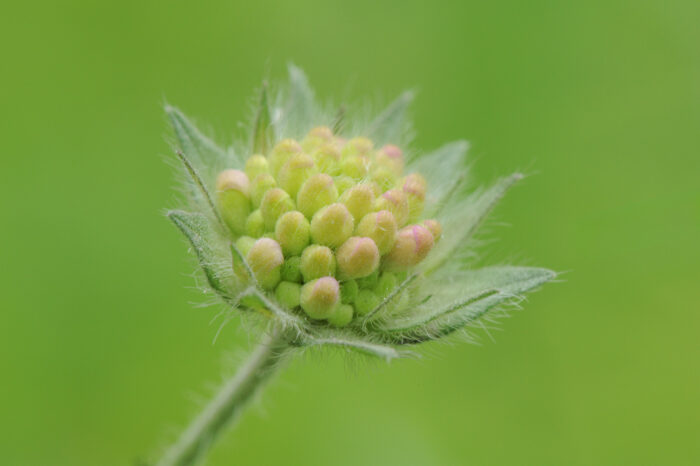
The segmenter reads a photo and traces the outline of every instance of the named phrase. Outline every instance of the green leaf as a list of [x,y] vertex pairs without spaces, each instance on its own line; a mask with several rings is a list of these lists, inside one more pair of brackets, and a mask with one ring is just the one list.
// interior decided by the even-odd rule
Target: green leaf
[[458,202],[452,202],[443,209],[439,217],[443,227],[443,236],[424,263],[426,274],[431,274],[449,260],[453,258],[460,249],[466,247],[468,240],[482,224],[484,220],[513,184],[523,178],[521,174],[517,173],[508,177],[500,179],[490,188],[477,192]]
[[556,273],[542,268],[504,266],[502,267],[489,267],[477,270],[456,272],[449,276],[434,277],[440,284],[430,290],[431,298],[415,308],[411,314],[398,317],[381,325],[376,330],[390,342],[396,344],[413,344],[442,337],[482,318],[490,311],[500,304],[520,298],[525,293],[556,277]]
[[255,119],[254,126],[252,146],[252,154],[267,154],[270,147],[270,136],[271,118],[268,99],[268,83],[265,81],[262,86],[258,108]]
[[389,143],[396,144],[400,144],[403,136],[410,128],[410,122],[408,116],[408,110],[414,98],[414,91],[407,91],[403,93],[370,123],[368,130],[368,136],[372,138],[377,146]]
[[208,219],[201,214],[176,210],[168,212],[168,217],[187,238],[193,248],[210,287],[223,298],[228,301],[232,299],[231,275],[230,268],[221,262],[222,258],[221,252],[213,239],[216,234],[212,229]]
[[288,65],[289,80],[288,93],[285,101],[283,119],[284,133],[283,137],[292,137],[301,138],[304,134],[310,130],[313,125],[320,123],[313,120],[316,114],[316,107],[313,91],[310,86],[307,77],[301,69],[292,64]]
[[364,354],[380,358],[389,361],[401,356],[399,352],[391,346],[371,342],[350,336],[332,336],[309,337],[305,342],[305,346],[334,346],[356,351]]

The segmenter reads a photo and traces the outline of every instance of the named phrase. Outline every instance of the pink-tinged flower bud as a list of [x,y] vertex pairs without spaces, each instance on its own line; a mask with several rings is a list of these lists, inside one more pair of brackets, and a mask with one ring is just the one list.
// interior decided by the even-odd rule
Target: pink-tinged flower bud
[[224,170],[218,175],[216,183],[216,187],[218,207],[222,218],[232,232],[236,235],[240,235],[245,233],[245,222],[250,212],[249,185],[249,181],[245,173],[239,170]]
[[257,176],[257,177],[252,179],[250,193],[251,201],[254,208],[259,208],[263,197],[268,190],[277,187],[277,183],[272,175],[266,173]]
[[300,305],[301,288],[301,284],[285,281],[281,281],[275,289],[275,297],[278,303],[288,309],[294,309]]
[[267,238],[260,238],[252,246],[247,255],[247,261],[259,284],[263,289],[270,290],[274,289],[280,281],[281,267],[284,261],[283,255],[280,245],[274,240]]
[[341,157],[339,149],[333,145],[329,144],[326,144],[321,146],[312,152],[312,157],[319,171],[323,173],[329,174],[334,176],[340,174],[340,163]]
[[369,275],[376,270],[379,264],[380,256],[377,246],[372,239],[365,237],[351,237],[339,247],[336,254],[339,276],[342,279],[352,279],[361,278]]
[[422,223],[431,233],[436,244],[441,237],[442,233],[442,226],[437,220],[431,219],[425,219]]
[[336,259],[333,253],[328,247],[317,245],[310,245],[302,252],[300,264],[300,270],[305,282],[318,278],[326,276],[334,276],[336,271]]
[[292,156],[283,166],[280,170],[277,178],[279,186],[286,191],[295,200],[297,193],[304,182],[312,175],[316,172],[316,170],[313,159],[308,154],[300,153]]
[[425,178],[421,175],[417,173],[412,173],[403,178],[400,183],[402,192],[406,193],[409,207],[409,221],[417,221],[422,213],[424,207],[427,185]]
[[269,164],[267,159],[263,155],[257,154],[252,156],[245,162],[245,172],[249,179],[250,180],[254,180],[258,175],[269,173]]
[[387,168],[397,175],[400,175],[404,168],[403,154],[400,148],[394,145],[389,144],[381,148],[377,153],[375,159],[377,165]]
[[310,233],[310,226],[309,222],[301,212],[295,211],[290,211],[285,213],[277,220],[275,228],[275,235],[286,257],[299,255],[309,243]]
[[396,239],[397,231],[397,225],[392,213],[387,210],[382,210],[378,212],[368,214],[364,216],[358,225],[355,232],[358,236],[369,237],[375,242],[381,255],[388,253],[393,247]]
[[297,141],[290,139],[284,139],[277,144],[272,150],[268,156],[268,160],[271,174],[276,177],[282,166],[295,154],[302,152],[302,148]]
[[352,306],[347,304],[342,304],[336,307],[334,311],[327,319],[330,324],[335,327],[345,327],[352,321],[354,310]]
[[260,207],[265,224],[266,231],[273,231],[279,217],[286,212],[287,212],[295,209],[294,203],[287,192],[279,188],[274,188],[267,191],[263,197]]
[[314,243],[336,248],[346,241],[352,234],[354,227],[353,217],[345,206],[339,203],[335,203],[324,207],[313,215],[311,222],[311,237]]
[[368,184],[358,184],[345,191],[339,201],[344,204],[353,217],[356,222],[359,222],[364,216],[372,211],[375,198],[373,188]]
[[358,155],[365,156],[369,155],[373,148],[373,143],[370,139],[363,137],[357,137],[347,141],[342,150],[343,156],[353,156]]
[[371,178],[380,188],[382,192],[390,189],[396,184],[397,178],[397,173],[391,169],[380,166],[373,169],[371,173]]
[[342,175],[335,177],[334,182],[339,194],[343,195],[342,194],[356,184],[355,180],[348,176]]
[[312,218],[315,213],[323,207],[336,202],[338,197],[338,193],[332,177],[326,174],[320,173],[312,176],[304,182],[297,195],[297,207],[308,219]]
[[255,209],[248,217],[246,221],[246,234],[251,237],[258,238],[262,236],[265,232],[265,227],[263,218],[262,213],[259,209]]
[[376,308],[381,302],[381,298],[377,294],[372,291],[368,289],[361,289],[359,292],[354,304],[354,307],[357,315],[363,316],[369,313]]
[[400,230],[397,236],[396,242],[393,248],[384,258],[383,262],[385,269],[390,271],[406,269],[414,266],[421,262],[427,255],[433,247],[434,241],[433,236],[427,228],[419,225],[410,225]]
[[339,286],[338,282],[332,277],[323,277],[306,283],[302,287],[300,301],[302,308],[311,319],[326,319],[333,314],[340,301]]
[[322,145],[333,142],[333,136],[332,132],[329,127],[321,126],[312,129],[307,135],[304,139],[301,144],[305,151],[310,152]]
[[398,227],[404,226],[408,220],[409,208],[407,196],[402,190],[396,189],[392,189],[383,194],[375,200],[374,208],[376,211],[387,210],[393,215]]
[[357,181],[358,181],[366,177],[369,171],[370,161],[367,157],[360,155],[351,155],[343,158],[341,162],[340,169],[341,174],[349,177]]

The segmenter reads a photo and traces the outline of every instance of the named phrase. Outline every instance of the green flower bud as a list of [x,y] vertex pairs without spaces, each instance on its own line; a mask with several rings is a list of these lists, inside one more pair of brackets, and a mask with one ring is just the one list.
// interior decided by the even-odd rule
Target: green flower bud
[[339,295],[339,283],[332,277],[323,277],[306,283],[302,286],[300,302],[302,308],[308,316],[314,319],[325,319],[331,316],[340,302]]
[[377,167],[372,171],[371,175],[371,179],[378,184],[382,191],[385,191],[390,189],[396,184],[397,178],[396,172],[388,168],[382,167]]
[[362,156],[369,155],[373,148],[373,143],[370,139],[363,137],[356,137],[348,141],[343,148],[343,156],[347,156],[362,155]]
[[357,223],[367,214],[372,211],[375,198],[374,192],[372,186],[369,184],[358,184],[345,191],[341,197],[340,200],[347,208]]
[[295,209],[294,203],[287,192],[279,188],[274,188],[267,191],[263,197],[260,205],[260,209],[262,213],[265,225],[266,231],[273,231],[279,217],[286,212],[287,212]]
[[312,245],[303,250],[301,257],[300,270],[305,282],[325,276],[334,276],[336,269],[336,260],[332,251],[327,247],[319,245]]
[[[245,258],[257,239],[247,236],[241,236],[236,240],[235,245],[243,258]],[[233,271],[239,279],[245,282],[249,279],[249,274],[242,260],[235,254],[232,255],[233,263]]]
[[342,304],[337,306],[335,310],[327,319],[330,324],[335,327],[343,327],[347,325],[352,321],[354,310],[352,306],[347,304]]
[[422,213],[424,207],[427,185],[425,178],[421,174],[414,173],[403,178],[401,182],[401,188],[404,193],[406,193],[409,209],[409,221],[416,221]]
[[320,244],[334,248],[339,246],[349,238],[353,232],[354,226],[353,217],[345,206],[339,203],[335,203],[325,207],[314,214],[311,221],[311,237],[314,243]]
[[251,237],[258,238],[262,236],[265,232],[265,228],[262,213],[259,209],[255,209],[248,217],[246,221],[246,234]]
[[342,175],[335,178],[335,185],[337,189],[339,194],[342,194],[356,184],[355,180],[348,176]]
[[369,275],[376,270],[379,264],[380,255],[377,247],[372,239],[365,237],[351,237],[339,247],[336,254],[339,274],[339,278],[348,279],[361,278]]
[[379,166],[387,168],[397,175],[403,171],[404,167],[403,155],[401,149],[394,145],[389,144],[381,148],[377,153],[375,157],[375,161]]
[[281,141],[273,148],[268,157],[268,161],[271,174],[276,177],[282,166],[295,154],[302,152],[302,148],[297,141],[290,139],[285,139]]
[[242,236],[237,239],[235,243],[236,247],[239,251],[243,257],[246,257],[248,253],[257,239],[249,236]]
[[386,192],[376,199],[374,207],[376,211],[387,210],[393,215],[398,227],[404,226],[408,220],[409,209],[407,195],[402,191],[398,189],[393,189]]
[[356,229],[355,233],[359,236],[372,238],[378,248],[379,252],[383,255],[387,253],[393,248],[397,232],[397,226],[393,214],[387,210],[380,210],[379,212],[371,213],[362,218]]
[[282,266],[281,272],[281,276],[282,280],[290,282],[301,283],[303,278],[301,272],[301,256],[294,256],[286,259]]
[[268,238],[259,238],[252,246],[247,255],[247,260],[259,284],[263,289],[270,290],[274,289],[281,279],[281,267],[284,261],[281,248],[277,242]]
[[257,154],[252,156],[245,162],[245,172],[249,179],[250,180],[254,180],[258,175],[269,173],[269,164],[267,159],[263,155]]
[[340,171],[342,175],[348,176],[354,180],[359,181],[367,175],[369,171],[370,162],[367,157],[359,155],[352,155],[344,158],[341,162]]
[[378,282],[379,272],[377,268],[374,272],[367,276],[356,280],[358,285],[359,289],[369,289],[373,290],[376,286]]
[[297,195],[297,208],[308,218],[312,218],[315,213],[324,206],[337,202],[338,192],[333,181],[333,178],[326,174],[321,173],[311,176],[301,187]]
[[295,200],[297,193],[302,185],[316,170],[313,159],[308,154],[300,153],[292,156],[281,168],[277,177],[279,186],[286,191]]
[[275,289],[275,297],[278,303],[288,309],[293,309],[300,305],[301,288],[301,284],[285,281],[281,281]]
[[283,252],[286,257],[299,255],[309,243],[310,233],[309,234],[310,226],[309,222],[301,212],[295,211],[285,212],[277,221],[275,228],[275,236],[282,248]]
[[322,145],[333,141],[333,134],[330,128],[323,126],[312,128],[302,142],[301,144],[304,150],[310,152]]
[[363,316],[367,314],[376,308],[381,302],[381,298],[377,294],[372,291],[368,289],[361,289],[359,292],[354,304],[355,311],[358,315]]
[[384,258],[384,263],[386,270],[400,270],[409,268],[415,266],[425,258],[432,248],[434,243],[433,237],[429,230],[423,226],[417,225],[410,225],[400,230],[397,236],[396,242],[393,248]]
[[431,219],[425,219],[422,223],[431,233],[436,244],[441,237],[442,233],[442,226],[437,220]]
[[262,199],[267,191],[277,186],[275,179],[269,174],[262,174],[255,177],[251,183],[250,195],[252,204],[254,208],[259,208],[261,203]]
[[350,304],[354,302],[358,294],[359,288],[357,281],[353,280],[346,280],[340,284],[341,302],[345,304]]
[[383,298],[387,296],[395,289],[398,284],[398,280],[395,274],[388,272],[383,272],[379,278],[377,283],[374,288],[375,293],[379,296]]
[[326,144],[318,148],[312,153],[312,157],[314,160],[317,167],[320,172],[332,175],[336,175],[340,173],[340,161],[341,157],[340,152],[334,145]]
[[236,170],[224,170],[218,175],[216,183],[216,187],[218,206],[222,218],[232,232],[236,235],[241,235],[245,233],[245,222],[250,212],[249,187],[249,181],[246,175],[242,171]]

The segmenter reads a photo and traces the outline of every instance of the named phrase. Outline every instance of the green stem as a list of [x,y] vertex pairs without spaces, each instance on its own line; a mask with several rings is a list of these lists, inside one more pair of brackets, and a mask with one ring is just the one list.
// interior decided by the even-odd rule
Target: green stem
[[211,447],[223,429],[236,419],[255,393],[280,365],[284,356],[291,348],[282,330],[276,329],[267,334],[240,370],[229,380],[224,384],[216,395],[181,435],[177,442],[172,445],[157,464],[157,466],[190,466],[196,464]]

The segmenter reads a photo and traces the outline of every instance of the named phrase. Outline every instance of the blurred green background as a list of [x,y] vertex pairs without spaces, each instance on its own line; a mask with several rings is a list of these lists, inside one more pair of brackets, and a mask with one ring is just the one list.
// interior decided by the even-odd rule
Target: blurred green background
[[479,346],[459,343],[426,347],[425,358],[384,364],[330,355],[296,360],[213,451],[208,465],[481,465],[700,464],[700,246],[700,3],[696,1],[484,2],[226,2],[70,1],[5,4],[0,22],[2,134],[0,317],[0,463],[8,465],[132,465],[152,458],[186,422],[224,374],[231,372],[247,337],[230,325],[212,346],[217,326],[208,324],[218,309],[194,307],[203,300],[190,275],[194,268],[183,239],[161,213],[173,203],[173,172],[162,105],[166,98],[205,125],[220,143],[228,143],[249,115],[254,90],[264,76],[280,81],[290,60],[305,69],[321,98],[352,102],[369,97],[387,101],[409,86],[420,90],[414,109],[417,148],[430,149],[453,139],[469,138],[480,183],[518,168],[534,175],[510,193],[491,221],[481,260],[545,266],[566,272],[562,283],[547,285]]

